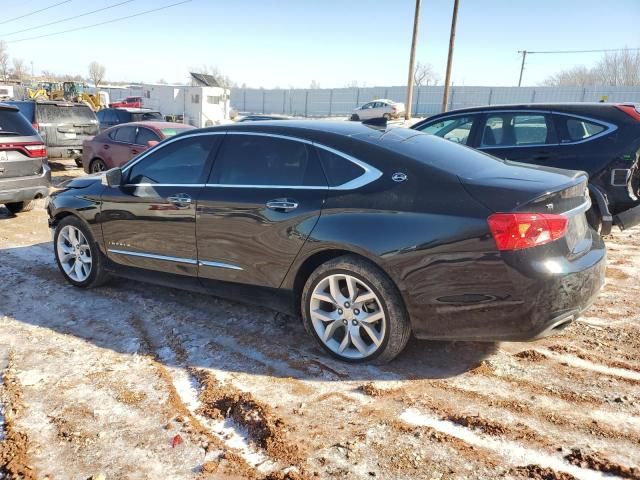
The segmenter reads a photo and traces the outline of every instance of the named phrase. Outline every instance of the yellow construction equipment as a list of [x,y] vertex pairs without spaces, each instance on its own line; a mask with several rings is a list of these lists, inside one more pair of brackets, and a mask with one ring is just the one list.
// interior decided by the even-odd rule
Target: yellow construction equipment
[[98,95],[88,93],[86,84],[79,82],[70,82],[63,82],[61,87],[51,91],[49,96],[53,100],[64,100],[74,102],[83,103],[90,107],[93,111],[97,111],[106,106],[102,106]]

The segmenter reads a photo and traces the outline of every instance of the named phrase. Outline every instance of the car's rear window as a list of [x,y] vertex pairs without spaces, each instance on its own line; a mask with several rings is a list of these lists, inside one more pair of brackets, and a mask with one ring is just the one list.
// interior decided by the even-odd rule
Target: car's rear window
[[163,121],[164,119],[161,113],[157,112],[144,112],[142,113],[132,113],[131,118],[132,116],[132,121]]
[[36,131],[23,115],[19,111],[11,110],[6,110],[0,109],[0,140],[4,137],[13,135],[14,136],[33,136],[37,135]]
[[71,106],[67,105],[47,104],[40,104],[38,107],[38,122],[45,123],[82,123],[80,124],[96,123],[97,121],[95,114],[89,107],[82,105],[75,105]]

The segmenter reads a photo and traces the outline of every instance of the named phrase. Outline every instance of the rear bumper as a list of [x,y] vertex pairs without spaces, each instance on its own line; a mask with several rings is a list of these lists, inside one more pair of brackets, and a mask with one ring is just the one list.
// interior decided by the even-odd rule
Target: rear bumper
[[43,198],[49,196],[49,188],[51,181],[51,170],[45,163],[42,175],[2,179],[0,179],[0,203],[12,203],[16,202],[29,201],[35,198]]
[[625,211],[619,213],[613,217],[614,224],[618,226],[622,230],[630,228],[636,225],[640,224],[640,205],[638,205]]
[[[484,273],[477,274],[487,285],[476,285],[476,291],[493,291],[491,295],[485,295],[486,300],[474,303],[441,305],[423,305],[421,309],[414,303],[409,306],[414,334],[417,338],[450,340],[490,341],[530,341],[555,333],[577,318],[593,303],[604,283],[606,264],[606,250],[602,239],[593,233],[591,249],[579,258],[570,260],[550,257],[541,263],[526,259],[530,267],[525,269],[514,269],[508,265],[515,263],[507,260],[503,270],[484,267]],[[521,263],[528,253],[520,253],[517,261]],[[421,311],[429,313],[423,316],[414,314]],[[466,297],[479,297],[484,295],[475,294]]]
[[83,149],[82,145],[75,146],[71,145],[72,146],[54,147],[47,147],[48,157],[51,158],[72,158],[74,159],[83,157],[82,156]]

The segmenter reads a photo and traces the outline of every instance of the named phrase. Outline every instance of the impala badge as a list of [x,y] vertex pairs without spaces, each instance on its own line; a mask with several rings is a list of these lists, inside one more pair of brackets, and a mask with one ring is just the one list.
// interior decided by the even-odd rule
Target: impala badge
[[399,172],[397,172],[392,175],[392,180],[395,182],[399,182],[397,183],[403,182],[407,180],[407,176],[405,173]]

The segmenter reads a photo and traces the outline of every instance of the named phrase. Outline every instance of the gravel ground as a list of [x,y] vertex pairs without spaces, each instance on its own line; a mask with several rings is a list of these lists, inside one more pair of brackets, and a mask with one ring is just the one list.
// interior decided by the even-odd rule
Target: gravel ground
[[[0,208],[0,276],[4,288],[0,301],[0,366],[2,373],[0,423],[0,478],[51,479],[189,479],[193,478],[322,479],[467,479],[512,478],[557,479],[640,478],[640,284],[640,228],[609,236],[609,265],[605,289],[586,316],[559,335],[533,343],[410,342],[406,352],[386,367],[350,366],[328,359],[306,335],[300,322],[267,310],[200,295],[116,279],[101,289],[83,291],[67,285],[55,266],[42,202],[36,210],[13,217]],[[56,182],[83,173],[67,161],[54,165]]]

